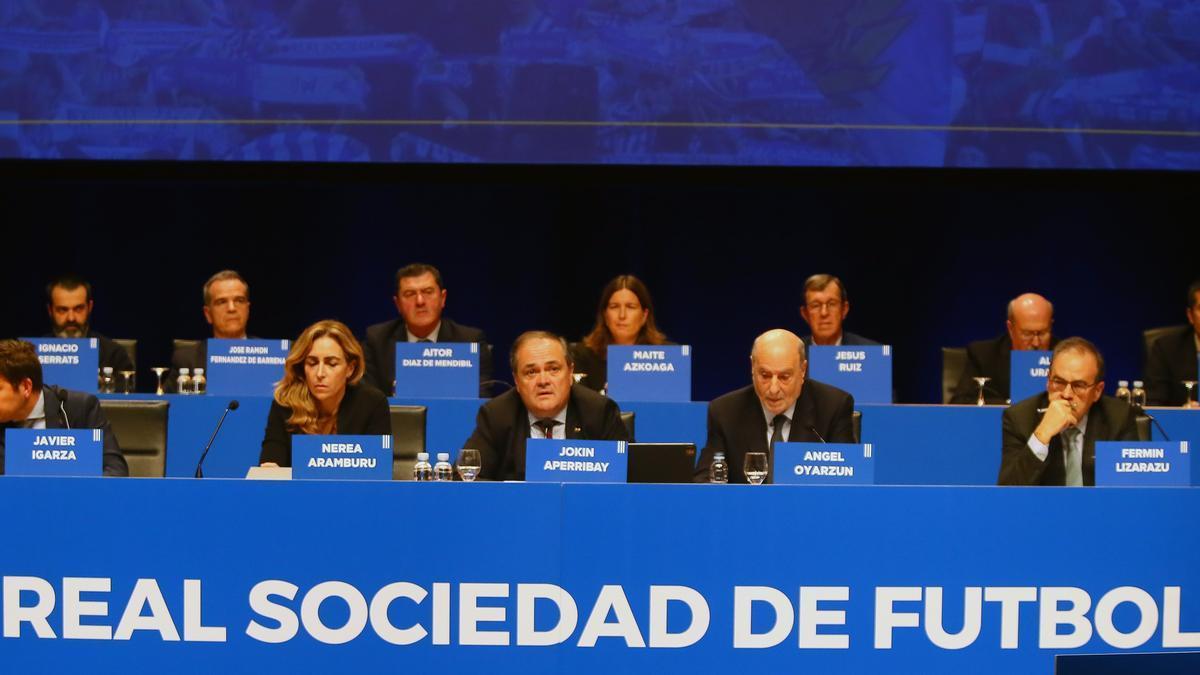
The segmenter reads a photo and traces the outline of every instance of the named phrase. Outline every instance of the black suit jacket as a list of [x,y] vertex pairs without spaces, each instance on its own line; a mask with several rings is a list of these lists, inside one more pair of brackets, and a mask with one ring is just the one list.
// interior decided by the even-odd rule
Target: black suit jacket
[[[842,346],[873,346],[881,344],[881,343],[847,331],[843,331],[842,338]],[[813,346],[812,336],[811,334],[802,338],[806,348]]]
[[[1065,485],[1065,467],[1061,436],[1057,435],[1051,439],[1046,460],[1040,460],[1028,446],[1028,441],[1044,415],[1037,410],[1048,407],[1049,395],[1044,392],[1011,406],[1004,413],[1002,419],[1002,458],[998,481],[998,485]],[[1136,417],[1134,410],[1130,405],[1116,398],[1103,396],[1089,411],[1083,446],[1082,471],[1084,485],[1095,484],[1095,445],[1096,441],[1137,440]]]
[[[767,424],[762,405],[753,386],[748,386],[716,398],[709,404],[707,423],[707,440],[696,470],[695,478],[696,482],[707,482],[709,467],[716,452],[724,452],[730,466],[730,483],[747,483],[742,467],[746,452],[768,452],[768,461],[773,462],[768,445]],[[787,442],[813,442],[854,443],[852,416],[854,403],[850,393],[808,378],[804,383],[800,396],[797,400]]]
[[[481,478],[494,480],[525,480],[525,446],[530,434],[528,411],[516,389],[512,389],[479,407],[475,429],[463,447],[478,449],[482,459]],[[629,441],[628,430],[621,421],[619,408],[615,402],[581,385],[572,385],[568,403],[566,422],[566,438],[573,439]]]
[[[979,385],[974,381],[974,377],[987,377],[991,380],[985,385],[984,394],[986,404],[1006,405],[1009,401],[1011,388],[1011,360],[1012,342],[1007,332],[995,338],[972,342],[967,345],[967,362],[950,402],[954,404],[973,404],[977,402]],[[1051,351],[1057,344],[1057,338],[1052,338],[1049,347]]]
[[[129,472],[127,463],[120,449],[115,433],[100,407],[99,400],[93,395],[81,392],[71,391],[50,385],[44,385],[42,391],[47,429],[103,429],[103,476],[128,476]],[[21,427],[15,423],[5,423],[0,430],[0,474],[2,474],[5,446],[4,429]]]
[[[406,326],[402,318],[368,326],[363,344],[365,360],[365,381],[381,391],[389,394],[394,391],[395,367],[395,342],[407,341]],[[480,396],[489,396],[490,386],[482,383],[492,380],[492,357],[485,333],[480,329],[459,324],[443,316],[441,320],[438,337],[439,342],[481,343],[480,364]]]
[[[369,385],[361,384],[348,386],[337,415],[337,435],[391,435],[390,411],[387,399],[382,393]],[[287,428],[286,421],[291,415],[291,409],[274,400],[269,413],[260,455],[260,462],[274,462],[283,467],[292,466],[292,438],[293,432]]]
[[1145,367],[1147,401],[1148,405],[1181,406],[1186,402],[1187,389],[1180,383],[1184,380],[1198,380],[1198,362],[1194,336],[1195,332],[1191,324],[1179,328],[1177,332],[1164,334],[1151,344]]
[[[128,352],[120,345],[102,334],[89,330],[84,338],[96,338],[98,342],[98,368],[112,367],[115,376],[119,376],[120,371],[131,371],[135,370]],[[51,338],[59,337],[51,332],[44,335],[44,337]]]

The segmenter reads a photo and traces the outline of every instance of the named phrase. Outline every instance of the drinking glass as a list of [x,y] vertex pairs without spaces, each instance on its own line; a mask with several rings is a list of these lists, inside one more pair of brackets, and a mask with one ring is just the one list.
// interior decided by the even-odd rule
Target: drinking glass
[[1193,394],[1197,381],[1193,380],[1185,380],[1181,382],[1185,388],[1187,393],[1186,400],[1183,407],[1191,407],[1194,401]]
[[135,387],[135,371],[125,370],[127,371],[120,371],[120,375],[122,376],[123,393],[128,395],[134,393]]
[[474,481],[478,475],[481,469],[481,456],[479,450],[475,449],[461,449],[457,458],[457,467],[459,474],[463,481],[470,482]]
[[987,377],[973,377],[974,381],[978,384],[978,392],[977,405],[982,406],[986,404],[984,393],[984,388],[991,378]]
[[164,367],[155,367],[151,369],[155,374],[157,378],[156,395],[164,395],[164,376],[169,369]]
[[767,454],[762,452],[749,452],[745,454],[743,470],[746,477],[749,483],[755,485],[762,484],[768,475]]

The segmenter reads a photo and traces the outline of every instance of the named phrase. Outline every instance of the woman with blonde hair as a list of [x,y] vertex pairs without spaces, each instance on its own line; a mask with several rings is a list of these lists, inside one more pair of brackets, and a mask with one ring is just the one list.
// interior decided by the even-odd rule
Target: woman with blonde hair
[[292,466],[291,438],[293,434],[334,435],[391,435],[388,401],[381,392],[361,382],[365,366],[362,348],[347,326],[336,320],[322,320],[306,328],[293,345],[286,360],[284,377],[276,386],[262,445],[260,463],[267,466]]
[[671,344],[656,326],[653,304],[647,286],[638,278],[630,273],[613,278],[603,289],[597,309],[594,329],[580,342],[572,345],[576,376],[582,375],[581,384],[598,391],[606,388],[607,376],[607,349],[610,344],[625,345],[656,345]]

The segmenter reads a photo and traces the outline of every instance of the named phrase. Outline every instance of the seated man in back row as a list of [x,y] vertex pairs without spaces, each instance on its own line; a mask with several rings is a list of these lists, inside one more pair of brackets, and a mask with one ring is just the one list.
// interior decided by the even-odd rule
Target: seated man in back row
[[[223,270],[212,275],[202,287],[203,313],[212,330],[212,337],[216,339],[248,339],[247,328],[250,313],[249,286],[239,273],[233,270]],[[177,379],[180,368],[187,368],[194,373],[196,368],[207,368],[207,339],[197,340],[194,346],[184,346],[174,350],[171,359],[171,369],[168,379],[168,391],[177,392]]]
[[1095,345],[1083,338],[1073,337],[1061,341],[1053,351],[1046,391],[1012,405],[1004,412],[1002,420],[1002,458],[998,482],[1002,485],[1095,485],[1095,445],[1097,441],[1138,440],[1134,409],[1124,401],[1104,395],[1104,360]]
[[112,367],[115,373],[134,370],[132,360],[125,348],[108,337],[93,330],[90,321],[94,306],[91,283],[81,278],[70,274],[54,278],[46,287],[47,309],[52,324],[50,332],[44,337],[67,338],[95,338],[98,342],[98,368]]
[[489,396],[492,373],[491,355],[484,332],[480,329],[459,324],[443,316],[447,293],[440,273],[433,265],[414,263],[400,268],[395,275],[393,302],[401,318],[371,325],[367,328],[363,345],[366,365],[365,378],[368,383],[388,395],[395,393],[395,346],[397,342],[451,342],[480,344],[480,396]]
[[12,428],[47,429],[103,429],[103,476],[129,476],[128,465],[118,445],[116,437],[95,396],[43,384],[42,369],[34,347],[31,343],[15,340],[0,340],[0,475],[4,469],[5,429]]
[[573,363],[566,341],[558,335],[541,331],[529,331],[517,337],[509,358],[516,387],[479,407],[477,426],[463,447],[479,450],[482,461],[480,478],[496,480],[525,480],[525,442],[530,438],[605,440],[630,441],[629,435],[616,403],[573,380]]
[[841,389],[812,380],[806,380],[807,364],[805,346],[799,337],[787,330],[775,329],[762,334],[755,340],[750,357],[753,384],[714,399],[708,407],[708,436],[695,475],[696,482],[706,482],[715,452],[724,452],[729,464],[729,483],[747,483],[742,465],[747,452],[767,452],[769,468],[773,463],[772,449],[775,442],[855,443],[852,423],[853,397]]
[[804,303],[800,308],[801,316],[810,328],[811,334],[803,338],[805,346],[837,346],[876,345],[880,343],[844,330],[844,322],[850,310],[850,304],[844,284],[838,277],[827,274],[816,274],[809,277],[804,284]]
[[967,362],[950,402],[954,404],[974,404],[978,401],[979,384],[975,381],[975,377],[986,377],[989,381],[983,386],[985,403],[1003,405],[1009,403],[1011,387],[1011,352],[1026,350],[1049,350],[1054,348],[1055,342],[1052,335],[1053,307],[1049,301],[1036,293],[1026,293],[1009,302],[1007,312],[1006,333],[992,339],[973,342],[967,346]]
[[1197,407],[1196,392],[1188,390],[1183,381],[1197,381],[1200,356],[1200,279],[1188,287],[1185,315],[1189,324],[1161,335],[1149,346],[1145,368],[1146,390],[1149,405]]

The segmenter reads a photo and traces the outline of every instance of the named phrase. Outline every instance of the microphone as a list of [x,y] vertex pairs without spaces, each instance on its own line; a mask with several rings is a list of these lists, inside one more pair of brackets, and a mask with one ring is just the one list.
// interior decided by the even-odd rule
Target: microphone
[[819,433],[813,425],[809,425],[809,429],[813,434],[817,436],[821,443],[828,443]]
[[229,412],[237,410],[240,403],[236,400],[231,400],[228,404],[207,444],[203,450],[195,471],[195,478],[203,478],[202,469],[202,465],[213,443]]
[[1165,431],[1155,417],[1150,414],[1139,404],[1133,404],[1133,407],[1136,414],[1143,415],[1149,419],[1162,435],[1164,440],[1170,441],[1169,435]]

